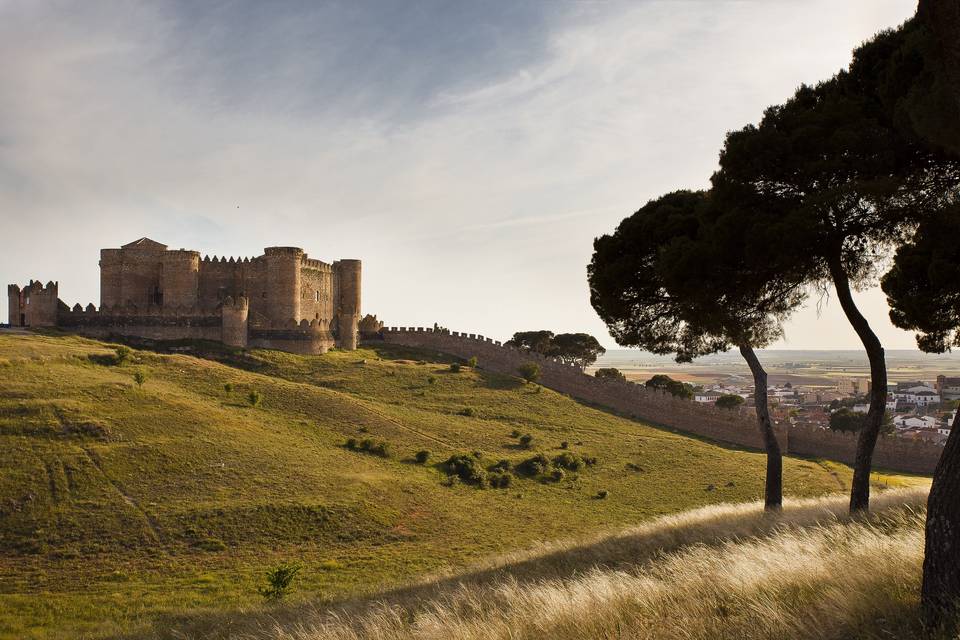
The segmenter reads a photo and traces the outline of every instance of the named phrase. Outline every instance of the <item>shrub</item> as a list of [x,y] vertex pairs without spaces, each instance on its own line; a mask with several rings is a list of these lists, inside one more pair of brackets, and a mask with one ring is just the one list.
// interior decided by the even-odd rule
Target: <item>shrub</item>
[[451,372],[456,373],[460,372],[461,368],[461,367],[460,363],[454,362],[455,363],[451,363],[449,368]]
[[379,441],[369,449],[370,453],[381,457],[386,458],[390,456],[390,451],[389,444],[384,441]]
[[606,490],[599,490],[596,495],[597,500],[598,499],[606,499],[610,493]]
[[567,441],[562,441],[560,444],[560,448],[563,449],[568,449],[569,445],[569,442]]
[[556,467],[572,471],[577,471],[583,468],[586,464],[583,458],[575,454],[569,452],[565,452],[553,458],[553,463]]
[[483,457],[483,453],[478,450],[476,450],[472,452],[472,454],[475,458],[479,459]]
[[501,472],[499,473],[512,470],[512,464],[509,460],[503,459],[492,466],[490,470],[494,472]]
[[132,350],[128,347],[123,345],[121,345],[115,348],[115,360],[116,364],[120,365],[124,363],[129,360],[132,354]]
[[467,363],[469,367],[474,368],[476,368],[478,364],[478,360],[476,356],[472,356],[472,357],[468,359]]
[[457,413],[460,415],[468,417],[473,417],[475,414],[474,409],[470,407],[467,407],[462,409]]
[[518,438],[521,436],[521,432],[519,430],[515,429],[511,432],[510,436],[514,438]]
[[233,390],[233,384],[228,382],[229,383],[224,384],[224,391],[227,393],[231,393]]
[[436,376],[430,375],[427,379],[427,383],[431,385],[435,384],[437,380]]
[[596,465],[598,461],[596,457],[594,456],[583,456],[583,460],[586,465],[588,466],[592,466]]
[[714,402],[715,406],[719,408],[732,409],[744,404],[744,399],[742,396],[734,394],[723,394]]
[[267,600],[272,601],[278,601],[284,598],[291,590],[291,585],[294,578],[301,568],[300,565],[292,564],[282,564],[270,570],[266,573],[267,586],[258,589],[259,593]]
[[566,475],[564,469],[560,468],[556,468],[551,472],[550,477],[553,481],[558,482],[562,481]]
[[140,371],[136,371],[133,375],[133,381],[137,384],[138,388],[142,387],[146,379],[146,377],[144,373]]
[[426,463],[430,456],[430,452],[426,450],[419,450],[415,455],[415,459],[417,463],[422,464]]
[[516,466],[516,470],[524,475],[533,476],[540,475],[546,472],[550,466],[550,461],[543,453],[539,453],[534,456],[523,461]]
[[253,390],[248,393],[247,399],[250,405],[254,407],[260,406],[262,399],[262,395],[258,390]]
[[487,479],[487,473],[480,465],[477,459],[471,455],[465,454],[454,454],[443,464],[448,475],[457,477],[465,483],[485,486]]
[[524,380],[529,383],[535,382],[539,379],[541,371],[540,367],[537,363],[527,362],[518,367],[518,371]]
[[497,488],[505,489],[511,486],[513,479],[513,475],[507,471],[502,473],[492,473],[489,477],[490,487]]
[[350,450],[356,450],[358,445],[357,439],[352,437],[347,439],[344,446]]
[[534,437],[530,434],[523,434],[519,439],[520,444],[524,447],[528,449],[531,445]]
[[616,368],[609,367],[607,368],[600,368],[594,373],[595,377],[606,380],[613,380],[626,381],[626,376]]

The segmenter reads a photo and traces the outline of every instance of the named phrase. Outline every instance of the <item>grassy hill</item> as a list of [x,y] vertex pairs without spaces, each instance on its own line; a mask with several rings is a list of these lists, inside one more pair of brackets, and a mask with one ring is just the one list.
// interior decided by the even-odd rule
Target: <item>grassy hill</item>
[[[756,499],[762,492],[763,457],[674,434],[591,408],[543,388],[467,367],[452,373],[450,357],[383,346],[311,357],[264,351],[237,353],[207,347],[206,358],[138,351],[118,364],[113,345],[74,336],[1,333],[0,343],[0,637],[68,638],[168,631],[183,612],[230,611],[260,607],[264,571],[286,560],[303,564],[294,599],[330,601],[376,593],[432,572],[462,569],[481,558],[551,540],[575,538],[699,506]],[[598,461],[557,479],[516,475],[510,488],[496,489],[449,481],[440,463],[454,453],[477,454],[483,469],[505,459],[516,464],[541,451],[551,458],[565,451]],[[790,459],[785,464],[787,496],[814,496],[847,488],[849,469],[830,463]],[[348,438],[387,443],[389,458],[346,448]],[[878,475],[880,486],[924,483],[922,479]],[[525,449],[513,433],[532,435],[532,445]],[[432,454],[426,465],[412,459],[422,449]],[[260,394],[258,407],[247,401],[250,393]],[[133,381],[136,371],[144,375],[142,388]]]

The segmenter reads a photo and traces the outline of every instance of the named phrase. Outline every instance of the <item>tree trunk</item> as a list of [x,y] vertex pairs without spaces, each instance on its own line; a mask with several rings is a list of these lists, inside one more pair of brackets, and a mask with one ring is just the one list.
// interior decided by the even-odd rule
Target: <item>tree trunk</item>
[[870,487],[870,477],[873,453],[882,425],[886,408],[887,386],[887,375],[884,350],[878,338],[855,304],[852,296],[848,277],[839,256],[835,256],[830,262],[830,271],[840,304],[848,320],[855,330],[865,349],[869,360],[871,376],[871,387],[869,408],[864,426],[859,433],[855,458],[850,500],[850,512],[866,511],[869,507]]
[[951,431],[934,473],[931,489],[928,499],[921,599],[926,623],[934,629],[939,629],[952,621],[956,624],[956,616],[960,599],[960,418],[960,410],[952,423]]
[[769,415],[767,391],[767,374],[763,368],[752,347],[741,345],[739,349],[741,354],[747,362],[753,375],[755,390],[755,404],[758,424],[763,440],[767,459],[765,485],[765,511],[778,511],[782,509],[782,455]]

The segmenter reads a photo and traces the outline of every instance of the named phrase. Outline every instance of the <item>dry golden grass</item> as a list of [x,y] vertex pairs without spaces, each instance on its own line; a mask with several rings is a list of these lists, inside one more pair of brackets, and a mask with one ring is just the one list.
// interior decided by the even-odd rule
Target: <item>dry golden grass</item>
[[667,517],[606,537],[550,545],[498,558],[468,573],[440,577],[370,599],[332,605],[303,605],[237,619],[195,621],[173,632],[179,637],[224,637],[279,640],[438,639],[490,640],[615,638],[708,639],[911,637],[918,633],[915,615],[922,550],[924,490],[894,490],[875,496],[870,518],[849,521],[846,496],[790,501],[779,516],[764,515],[759,503],[711,506]]

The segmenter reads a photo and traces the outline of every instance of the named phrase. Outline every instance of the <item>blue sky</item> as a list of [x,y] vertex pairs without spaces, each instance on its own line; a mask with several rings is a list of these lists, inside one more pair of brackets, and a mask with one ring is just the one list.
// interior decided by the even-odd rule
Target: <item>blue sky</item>
[[[297,244],[319,259],[358,258],[364,260],[364,308],[392,325],[441,325],[504,339],[520,328],[586,331],[615,346],[589,305],[585,274],[593,240],[652,198],[673,189],[706,187],[726,131],[758,120],[764,107],[787,98],[798,84],[826,78],[848,63],[851,49],[880,29],[897,25],[914,12],[914,0],[574,2],[158,2],[0,2],[0,218],[4,239],[0,270],[6,282],[59,280],[61,297],[70,304],[98,301],[98,250],[145,236],[212,255],[260,255],[264,246]],[[786,348],[851,348],[860,346],[834,301],[802,311],[787,326]],[[874,289],[858,296],[888,348],[911,348],[913,337],[889,325],[882,295]]]

